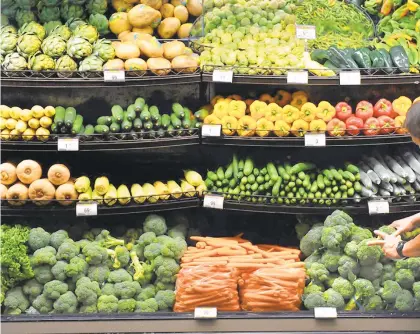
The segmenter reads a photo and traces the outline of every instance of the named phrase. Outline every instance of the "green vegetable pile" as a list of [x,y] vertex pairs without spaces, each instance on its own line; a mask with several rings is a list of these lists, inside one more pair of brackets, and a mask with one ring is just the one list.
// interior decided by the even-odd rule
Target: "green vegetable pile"
[[[6,314],[35,313],[102,313],[153,312],[172,309],[175,299],[175,287],[176,275],[180,268],[179,261],[187,247],[185,239],[188,226],[185,222],[168,229],[165,218],[155,214],[150,214],[145,218],[142,229],[129,228],[121,238],[112,237],[109,231],[98,228],[94,228],[84,233],[83,239],[77,241],[70,238],[65,229],[50,233],[39,227],[31,229],[18,227],[12,228],[2,228],[2,234],[12,237],[16,234],[19,247],[14,246],[12,242],[8,243],[13,253],[2,251],[2,284],[11,289],[6,292],[3,304]],[[21,273],[14,271],[10,261],[13,257],[22,266]],[[27,245],[29,249],[29,258],[26,251]],[[12,231],[19,228],[22,232]],[[22,238],[18,233],[24,233]]]
[[[335,307],[339,309],[351,310],[358,309],[367,311],[380,310],[416,311],[420,310],[420,258],[411,258],[403,260],[393,261],[384,257],[381,248],[377,246],[367,246],[367,241],[374,239],[370,229],[360,227],[354,224],[352,218],[344,212],[336,210],[324,220],[324,224],[316,224],[300,239],[300,249],[306,257],[305,262],[310,282],[305,288],[303,297],[304,305],[308,310],[317,307]],[[393,233],[395,229],[385,226],[379,229],[388,234]]]

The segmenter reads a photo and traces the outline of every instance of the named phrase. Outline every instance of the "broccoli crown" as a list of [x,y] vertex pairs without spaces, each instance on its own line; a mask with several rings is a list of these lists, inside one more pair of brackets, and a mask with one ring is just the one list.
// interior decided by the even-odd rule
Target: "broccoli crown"
[[56,280],[65,281],[67,277],[65,271],[66,266],[68,265],[67,262],[63,261],[57,261],[55,265],[51,268],[51,272],[54,277]]
[[110,283],[106,283],[102,286],[101,291],[101,295],[116,295],[116,293],[115,289],[114,284]]
[[414,307],[414,302],[415,302],[414,298],[412,294],[409,290],[403,289],[398,295],[395,301],[395,307],[398,311],[403,312],[412,311]]
[[179,264],[173,259],[167,257],[159,256],[154,259],[152,266],[153,265],[155,272],[156,275],[158,280],[164,283],[174,283],[176,280],[176,274],[179,272],[180,268]]
[[96,281],[100,284],[102,284],[107,281],[108,277],[109,277],[110,271],[107,265],[103,264],[98,264],[100,265],[95,265],[89,266],[88,270],[87,275],[92,281]]
[[45,296],[45,295],[42,294],[35,298],[35,299],[32,303],[32,305],[36,310],[42,314],[45,314],[51,312],[53,309],[53,300],[50,299]]
[[336,251],[328,250],[322,255],[321,259],[321,263],[331,272],[337,272],[339,264],[339,261],[342,255],[342,253]]
[[415,282],[412,287],[413,292],[416,298],[420,299],[420,282]]
[[136,281],[123,281],[125,282],[115,283],[115,289],[116,295],[118,298],[125,299],[133,298],[135,296],[141,291],[141,288],[140,284]]
[[63,230],[59,230],[51,234],[50,240],[49,242],[50,246],[54,247],[57,251],[59,247],[65,240],[69,238],[67,231]]
[[91,305],[84,305],[80,306],[79,312],[82,313],[96,313],[98,312],[97,305],[95,304]]
[[79,257],[75,257],[71,259],[69,264],[67,265],[66,266],[64,270],[67,277],[72,277],[80,275],[86,275],[88,270],[88,266],[87,262],[83,259]]
[[57,251],[57,259],[60,260],[64,260],[68,261],[77,256],[80,252],[80,248],[72,239],[68,239],[62,243],[59,247]]
[[395,275],[395,279],[403,289],[411,289],[413,284],[415,281],[415,279],[413,273],[410,269],[400,269],[396,271]]
[[369,229],[354,225],[351,229],[351,233],[350,238],[351,241],[355,241],[357,243],[361,242],[362,240],[369,239],[373,238],[372,232]]
[[23,286],[23,290],[24,294],[30,297],[34,298],[38,296],[42,293],[43,287],[43,285],[38,282],[34,279],[33,279],[26,281],[24,285]]
[[318,263],[320,261],[321,257],[321,255],[319,254],[320,253],[316,251],[313,253],[304,260],[305,264],[305,268],[308,269],[310,268],[313,263]]
[[381,277],[383,269],[383,267],[382,263],[378,262],[370,266],[361,266],[360,269],[359,277],[364,278],[368,280],[373,281]]
[[308,294],[304,299],[304,304],[305,308],[309,309],[313,309],[316,307],[324,307],[326,306],[326,302],[325,300],[322,292],[313,292],[315,293]]
[[155,233],[153,232],[145,232],[139,237],[138,242],[137,242],[139,246],[143,247],[143,248],[150,244],[155,243],[157,242],[157,238]]
[[308,276],[313,280],[324,282],[328,280],[330,274],[326,267],[321,263],[313,263],[309,269],[307,271]]
[[53,306],[55,312],[58,313],[75,313],[77,308],[77,299],[73,292],[69,291],[60,296],[54,303]]
[[381,231],[389,235],[393,234],[396,230],[395,228],[389,225],[384,225],[379,228],[379,231]]
[[172,309],[173,306],[175,302],[175,292],[171,290],[161,290],[156,293],[155,297],[154,297],[158,305],[159,310],[167,310]]
[[37,281],[42,284],[45,284],[50,281],[53,280],[54,277],[51,271],[51,266],[47,265],[42,265],[34,268],[34,276]]
[[323,293],[323,297],[326,303],[327,308],[328,307],[334,307],[338,309],[343,309],[345,305],[345,302],[343,296],[332,288],[330,288]]
[[413,257],[406,259],[397,261],[396,264],[396,268],[399,269],[410,269],[416,279],[420,279],[420,257]]
[[118,313],[130,313],[134,311],[136,307],[136,300],[131,298],[126,298],[128,299],[122,299],[118,301]]
[[312,281],[304,288],[304,292],[302,299],[306,298],[307,295],[318,292],[322,292],[326,290],[321,282],[316,282]]
[[344,299],[350,299],[354,294],[355,289],[354,288],[352,284],[348,280],[341,277],[337,277],[332,284],[332,289],[339,293],[343,296]]
[[56,255],[56,249],[50,246],[45,246],[47,247],[40,248],[36,250],[31,258],[31,264],[33,267],[41,265],[48,265],[52,266],[57,262]]
[[119,245],[124,245],[124,240],[122,239],[118,239],[114,237],[111,236],[109,231],[107,230],[102,230],[99,235],[96,236],[95,241],[99,243],[102,247],[106,248],[110,248],[115,247]]
[[402,290],[401,286],[395,281],[389,280],[388,280],[383,283],[383,287],[381,290],[381,296],[383,300],[390,304],[394,303],[398,294],[400,294]]
[[169,236],[167,240],[162,242],[161,254],[167,257],[171,257],[177,260],[180,260],[184,253],[187,248],[187,244],[185,240],[181,238],[171,238]]
[[[187,235],[188,230],[188,226],[183,224],[179,224],[175,226],[174,226],[168,230],[168,236],[173,238],[177,238],[177,237],[181,238],[185,240]],[[306,230],[305,234],[307,232]],[[309,231],[309,228],[308,229]]]
[[82,249],[87,245],[91,243],[89,240],[85,239],[80,239],[82,240],[78,240],[76,243],[80,248],[80,250],[84,250]]
[[368,247],[367,242],[373,240],[377,240],[375,239],[368,239],[361,241],[358,246],[357,257],[359,261],[362,266],[369,266],[373,265],[380,260],[381,254],[382,256],[382,251],[380,247],[378,246],[369,246]]
[[339,276],[339,275],[333,273],[329,275],[328,279],[325,283],[326,287],[331,288],[333,283]]
[[126,230],[123,237],[126,243],[135,243],[142,233],[142,229],[140,228],[130,228]]
[[164,217],[159,215],[153,214],[151,214],[146,217],[144,222],[143,224],[143,228],[144,232],[154,232],[156,236],[162,235],[166,233],[167,231],[167,227],[166,222]]
[[363,306],[366,312],[367,311],[372,311],[379,310],[383,310],[385,305],[382,299],[379,295],[374,295],[374,296],[367,298],[365,302],[364,300]]
[[345,212],[340,210],[336,210],[329,216],[334,217],[339,217],[343,220],[348,224],[352,224],[353,222],[353,221],[352,217]]
[[58,299],[61,295],[65,294],[68,290],[68,285],[65,283],[61,281],[57,280],[52,280],[44,285],[44,288],[43,293],[46,297],[54,300]]
[[140,292],[136,297],[136,300],[139,301],[144,301],[150,298],[154,298],[154,297],[156,294],[156,290],[154,285],[149,284],[142,288]]
[[154,243],[147,245],[144,249],[144,256],[147,260],[151,261],[152,260],[161,254],[162,245],[159,243]]
[[157,312],[159,308],[157,301],[153,298],[151,298],[144,301],[137,301],[136,304],[136,308],[135,308],[134,312]]
[[30,248],[34,251],[41,248],[48,246],[50,242],[50,237],[51,237],[50,233],[46,232],[43,228],[39,227],[38,228],[34,228],[30,230],[28,240],[28,244]]
[[113,313],[117,312],[118,308],[118,298],[113,295],[102,295],[98,298],[97,307],[98,312],[103,313]]
[[124,269],[120,269],[110,272],[109,276],[108,277],[108,282],[113,283],[118,283],[128,281],[132,281],[133,279],[131,275]]
[[347,243],[344,248],[344,252],[347,256],[355,258],[357,258],[358,244],[359,243],[355,241],[351,241]]
[[394,263],[391,262],[391,263],[384,264],[383,267],[381,281],[383,283],[388,280],[392,280],[391,281],[395,280],[395,276],[396,270]]
[[127,248],[123,246],[117,246],[115,249],[115,255],[119,262],[121,267],[124,267],[128,265],[130,261],[130,257],[129,252]]
[[324,227],[322,226],[313,226],[309,232],[300,240],[300,248],[302,252],[305,256],[309,256],[310,255],[317,250],[322,247],[321,239],[322,233]]
[[6,292],[6,293],[4,301],[4,306],[8,309],[7,313],[12,314],[19,314],[25,311],[30,305],[29,301],[26,297],[23,291],[22,287],[15,287],[10,289]]
[[82,250],[83,255],[86,257],[86,262],[90,265],[98,265],[102,263],[106,263],[108,256],[107,250],[98,243],[97,242],[94,242],[87,244]]
[[170,290],[174,291],[175,289],[175,284],[171,283],[164,283],[158,280],[157,279],[154,283],[156,292],[157,291],[166,290]]
[[355,295],[356,299],[361,298],[365,298],[373,296],[375,293],[375,289],[373,285],[369,280],[361,278],[357,278],[353,283],[353,287],[354,287],[356,292]]
[[101,294],[101,290],[97,281],[92,281],[87,277],[83,277],[77,281],[76,286],[75,292],[78,302],[83,304],[84,305],[96,305],[97,303],[98,296],[102,295]]
[[357,278],[356,275],[358,275],[360,270],[360,267],[356,260],[346,255],[344,255],[340,257],[338,264],[338,272],[340,275],[342,277],[349,280],[351,282],[352,282]]

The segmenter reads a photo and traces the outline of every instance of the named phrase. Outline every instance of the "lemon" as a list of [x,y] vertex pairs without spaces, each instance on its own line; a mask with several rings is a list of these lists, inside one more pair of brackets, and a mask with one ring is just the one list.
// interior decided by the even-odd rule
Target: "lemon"
[[35,130],[31,128],[28,128],[23,132],[22,137],[24,140],[28,141],[33,139],[35,135]]
[[10,107],[9,107],[5,105],[0,105],[0,116],[7,119],[8,118],[10,117]]
[[20,119],[23,121],[29,121],[32,117],[32,111],[28,109],[22,109],[20,112]]
[[33,113],[33,117],[37,118],[38,119],[42,118],[44,115],[44,108],[38,105],[36,105],[31,108],[31,109]]
[[12,107],[9,112],[11,118],[12,118],[16,120],[20,119],[21,108],[17,107]]
[[46,116],[51,117],[53,117],[55,114],[55,108],[51,106],[46,106],[48,107],[45,107],[44,111]]
[[49,128],[50,127],[52,123],[52,119],[50,117],[44,116],[40,119],[40,125],[45,128]]
[[17,123],[17,122],[14,118],[10,118],[6,120],[6,127],[10,130],[16,129],[15,128],[15,127]]
[[17,121],[15,128],[19,133],[23,133],[27,128],[27,123],[21,120]]
[[9,140],[10,138],[10,131],[9,129],[5,129],[1,131],[1,139],[4,140]]
[[40,126],[40,122],[39,120],[35,118],[31,118],[28,122],[29,127],[35,130],[39,128]]

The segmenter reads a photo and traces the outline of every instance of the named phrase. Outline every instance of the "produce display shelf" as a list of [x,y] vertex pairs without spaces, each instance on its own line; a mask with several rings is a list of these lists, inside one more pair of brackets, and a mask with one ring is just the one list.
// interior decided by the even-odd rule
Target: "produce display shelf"
[[372,333],[376,332],[397,333],[418,333],[420,326],[420,316],[419,312],[403,313],[375,312],[370,313],[352,312],[338,312],[338,319],[315,319],[312,311],[302,311],[300,312],[256,313],[239,312],[235,313],[219,313],[217,319],[196,320],[191,313],[171,313],[165,312],[137,314],[114,314],[108,315],[104,314],[84,315],[39,315],[1,316],[2,328],[7,334],[18,334],[25,333],[29,334],[70,333],[137,333],[141,332],[168,333],[223,333],[227,332],[248,333],[254,332],[261,333],[265,332],[278,333],[306,332],[317,333]]
[[[173,200],[160,201],[156,203],[144,203],[140,204],[132,203],[123,206],[118,204],[112,206],[100,205],[97,208],[97,216],[103,216],[133,214],[138,214],[150,212],[159,212],[171,210],[178,210],[200,207],[200,199],[196,197],[192,197],[190,198],[184,198]],[[32,203],[29,203],[22,206],[12,206],[4,204],[1,207],[1,215],[4,217],[41,217],[51,215],[72,215],[76,216],[76,210],[75,205],[63,206],[56,203],[46,206],[38,206]]]

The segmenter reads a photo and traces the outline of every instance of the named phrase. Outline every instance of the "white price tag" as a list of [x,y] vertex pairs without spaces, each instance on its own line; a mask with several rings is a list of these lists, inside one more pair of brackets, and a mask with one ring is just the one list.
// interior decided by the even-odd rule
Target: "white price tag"
[[214,82],[223,82],[232,83],[233,79],[233,71],[231,70],[214,70],[213,73],[213,77],[212,77]]
[[105,70],[104,73],[104,81],[107,82],[125,82],[125,71],[123,70]]
[[309,40],[316,39],[316,27],[312,25],[297,25],[296,23],[296,38],[301,39]]
[[97,214],[97,203],[95,202],[93,203],[77,203],[76,206],[76,216],[96,216]]
[[217,308],[213,307],[196,307],[194,311],[194,318],[197,319],[216,319],[217,317]]
[[315,307],[314,309],[314,313],[315,319],[333,319],[337,318],[337,309],[332,307]]
[[57,145],[57,147],[58,151],[79,151],[79,139],[77,138],[58,138]]
[[224,197],[219,195],[215,195],[207,194],[204,196],[203,207],[215,209],[223,209],[224,199]]
[[308,72],[306,71],[288,71],[287,74],[287,83],[290,84],[308,84]]
[[360,71],[356,71],[358,70],[354,71],[340,71],[340,85],[361,85],[361,75]]
[[370,215],[381,214],[388,214],[389,212],[389,203],[388,201],[380,200],[375,200],[373,201],[368,201],[368,207],[369,213]]
[[202,137],[220,137],[221,135],[221,125],[217,125],[204,124],[201,129]]
[[326,138],[325,133],[306,133],[304,137],[305,146],[326,146]]

